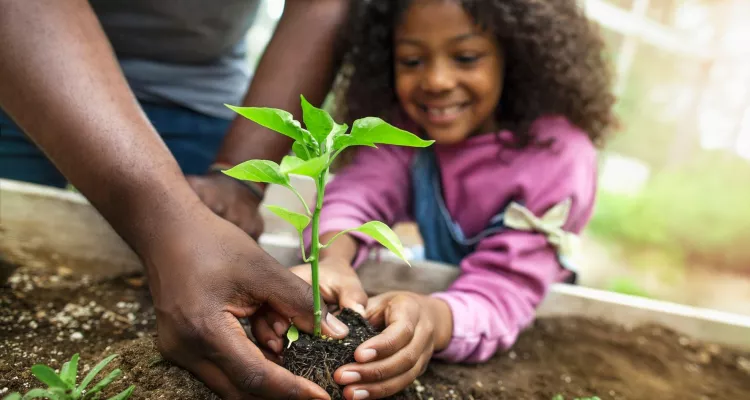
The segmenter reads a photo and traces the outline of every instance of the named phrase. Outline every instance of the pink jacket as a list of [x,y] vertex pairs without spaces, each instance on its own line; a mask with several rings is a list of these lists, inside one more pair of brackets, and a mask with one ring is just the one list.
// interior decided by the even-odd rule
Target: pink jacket
[[[491,217],[500,212],[510,199],[520,202],[537,216],[568,198],[572,198],[572,209],[564,230],[578,234],[590,220],[595,200],[597,176],[597,162],[595,149],[585,133],[562,118],[544,118],[534,124],[542,137],[555,137],[555,143],[551,148],[517,151],[503,148],[493,133],[473,137],[458,145],[446,146],[434,145],[442,176],[445,202],[450,214],[468,236],[473,236],[487,226]],[[453,336],[448,348],[435,354],[436,358],[457,362],[483,362],[500,349],[505,350],[512,346],[521,330],[530,324],[535,314],[535,309],[544,297],[551,283],[563,280],[567,272],[560,266],[554,249],[542,233],[507,230],[481,240],[474,252],[462,260],[460,277],[444,292],[432,294],[449,304],[453,315]],[[327,187],[321,222],[320,234],[356,227],[369,220],[379,220],[390,225],[410,220],[411,200],[409,165],[416,150],[402,147],[381,146],[377,149],[361,147],[352,163],[339,173]],[[377,242],[363,235],[357,235],[362,244],[354,265],[358,265]]]

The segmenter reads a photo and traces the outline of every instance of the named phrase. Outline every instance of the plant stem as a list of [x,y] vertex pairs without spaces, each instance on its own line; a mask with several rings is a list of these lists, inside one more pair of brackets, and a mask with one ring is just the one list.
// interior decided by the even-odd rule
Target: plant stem
[[315,208],[313,213],[312,224],[311,253],[312,283],[314,302],[314,335],[321,338],[321,318],[322,314],[321,307],[321,300],[319,282],[319,254],[321,248],[319,234],[319,223],[322,206],[325,187],[326,169],[319,177],[316,181],[317,191],[317,199]]
[[289,189],[296,195],[303,205],[307,215],[310,216],[311,214],[310,210],[307,204],[301,194],[290,184],[286,186]]

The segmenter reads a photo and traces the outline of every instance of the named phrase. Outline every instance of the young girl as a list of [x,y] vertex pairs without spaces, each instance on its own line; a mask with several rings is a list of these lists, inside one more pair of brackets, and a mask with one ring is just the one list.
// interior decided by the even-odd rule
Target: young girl
[[[383,333],[360,346],[355,354],[358,363],[341,367],[334,376],[349,399],[381,398],[404,388],[418,376],[432,357],[455,362],[481,362],[513,344],[519,332],[533,320],[535,309],[552,283],[574,277],[568,258],[574,236],[584,228],[593,211],[597,179],[595,146],[614,123],[610,90],[611,75],[603,56],[603,43],[574,0],[403,0],[375,1],[354,2],[352,41],[343,82],[337,93],[338,106],[347,122],[372,114],[435,141],[433,146],[419,150],[397,147],[361,148],[327,188],[321,221],[321,236],[324,243],[336,233],[375,219],[392,225],[402,221],[416,221],[424,240],[426,259],[457,265],[462,274],[445,292],[424,296],[411,293],[389,293],[367,300],[353,270],[376,243],[365,235],[345,235],[321,254],[323,293],[349,308],[366,302],[366,314],[372,322],[388,326]],[[301,275],[309,274],[308,266],[295,269]]]

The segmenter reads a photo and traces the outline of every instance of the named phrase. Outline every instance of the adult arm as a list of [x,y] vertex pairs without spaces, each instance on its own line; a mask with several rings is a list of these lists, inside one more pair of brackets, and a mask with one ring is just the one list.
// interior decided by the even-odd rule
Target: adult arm
[[[283,109],[294,114],[296,119],[301,120],[300,93],[304,95],[313,105],[322,103],[331,86],[337,70],[341,53],[339,34],[346,17],[349,0],[286,0],[284,11],[274,34],[260,62],[243,103],[244,106],[270,107]],[[200,197],[214,212],[239,226],[254,237],[258,237],[263,231],[262,219],[257,215],[259,199],[249,190],[223,174],[212,173],[201,177],[190,177],[189,181]],[[266,159],[278,162],[289,152],[292,141],[286,136],[271,132],[249,120],[238,116],[232,123],[216,158],[217,164],[234,165],[250,159]]]
[[[240,230],[210,212],[200,201],[181,174],[179,167],[139,107],[118,67],[111,48],[87,1],[0,0],[0,105],[48,156],[65,176],[82,192],[140,257],[146,267],[157,313],[160,350],[170,359],[191,371],[226,398],[244,398],[249,393],[275,398],[328,398],[321,389],[308,381],[296,377],[270,362],[246,337],[236,318],[248,316],[265,303],[309,329],[312,325],[312,296],[309,286],[279,265]],[[346,331],[324,323],[324,329],[339,337]]]

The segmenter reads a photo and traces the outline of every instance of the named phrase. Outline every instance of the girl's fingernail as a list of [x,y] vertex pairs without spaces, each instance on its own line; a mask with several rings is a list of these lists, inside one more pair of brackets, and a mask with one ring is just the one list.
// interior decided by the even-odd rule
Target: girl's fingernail
[[353,399],[356,400],[363,400],[369,398],[370,395],[368,391],[366,390],[358,389],[360,390],[355,390],[354,393]]
[[334,332],[338,335],[347,335],[349,332],[349,328],[342,322],[332,314],[328,312],[326,319],[328,324]]
[[358,382],[361,380],[361,376],[359,373],[352,371],[345,371],[347,372],[343,372],[341,376],[341,380],[340,384],[347,385],[353,383]]
[[377,357],[377,351],[373,349],[366,349],[362,351],[361,352],[361,357],[362,361],[360,362],[368,362],[372,360]]
[[273,324],[273,329],[277,335],[282,336],[283,336],[286,331],[286,329],[283,323],[279,321],[278,321]]

